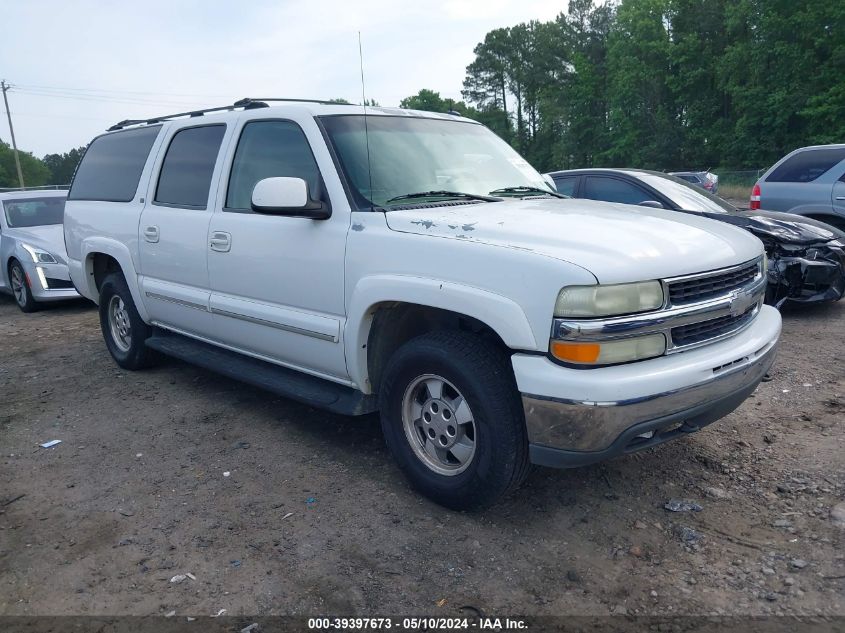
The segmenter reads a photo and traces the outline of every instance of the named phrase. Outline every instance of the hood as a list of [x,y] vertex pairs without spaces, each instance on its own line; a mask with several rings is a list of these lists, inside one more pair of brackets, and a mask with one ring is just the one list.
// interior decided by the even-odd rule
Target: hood
[[387,225],[394,231],[444,238],[472,241],[533,252],[565,261],[589,270],[603,283],[647,280],[707,271],[751,260],[762,253],[760,241],[746,232],[720,222],[667,210],[578,199],[547,199],[543,198],[460,205],[445,207],[390,210],[386,212]]
[[11,228],[6,230],[8,236],[48,252],[59,257],[63,260],[66,260],[66,251],[64,239],[63,225],[57,224],[55,225],[49,225],[21,228]]
[[794,214],[759,210],[739,210],[735,213],[723,214],[708,214],[708,217],[730,223],[750,231],[763,240],[772,239],[778,242],[801,245],[805,245],[845,238],[845,232],[817,220]]

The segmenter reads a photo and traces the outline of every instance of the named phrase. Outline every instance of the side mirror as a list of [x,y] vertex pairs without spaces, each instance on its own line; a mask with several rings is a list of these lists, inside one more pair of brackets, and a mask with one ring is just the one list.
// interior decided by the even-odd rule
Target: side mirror
[[322,220],[331,217],[331,210],[328,204],[311,199],[306,181],[300,178],[288,177],[273,177],[260,180],[254,187],[251,202],[252,210],[258,213],[288,216]]
[[642,206],[652,208],[658,208],[662,209],[665,208],[663,204],[658,201],[651,200],[647,200],[642,202],[637,206]]

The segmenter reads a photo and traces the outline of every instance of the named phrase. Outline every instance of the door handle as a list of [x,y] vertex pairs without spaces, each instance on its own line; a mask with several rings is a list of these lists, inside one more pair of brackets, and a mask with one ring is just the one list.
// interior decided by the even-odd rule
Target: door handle
[[147,226],[144,231],[144,237],[146,241],[151,243],[155,243],[159,242],[159,228],[156,226]]
[[845,196],[837,196],[835,199],[838,201],[845,201]]
[[220,252],[229,252],[231,248],[231,236],[229,233],[221,231],[213,231],[210,240],[210,248],[215,251]]

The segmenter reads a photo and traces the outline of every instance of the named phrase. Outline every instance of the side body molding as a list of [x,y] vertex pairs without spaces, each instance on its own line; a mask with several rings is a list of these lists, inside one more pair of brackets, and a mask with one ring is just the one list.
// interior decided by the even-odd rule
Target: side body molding
[[443,309],[462,314],[479,320],[494,330],[510,349],[535,350],[537,345],[528,320],[521,307],[509,298],[481,289],[457,283],[404,275],[373,275],[361,279],[356,285],[350,297],[347,311],[346,334],[344,338],[347,367],[351,380],[364,393],[373,393],[368,376],[367,343],[374,314],[380,304],[401,302]]
[[83,294],[98,303],[98,293],[93,273],[93,254],[100,253],[111,256],[119,263],[140,316],[145,322],[149,322],[148,316],[138,282],[138,276],[134,261],[127,245],[112,239],[97,236],[85,238],[81,244],[82,258],[82,271],[85,277],[81,284],[77,282]]

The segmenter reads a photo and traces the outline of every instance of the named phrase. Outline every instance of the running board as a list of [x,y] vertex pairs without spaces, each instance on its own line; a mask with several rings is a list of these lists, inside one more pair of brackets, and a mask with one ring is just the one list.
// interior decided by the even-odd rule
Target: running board
[[346,415],[363,415],[376,411],[376,397],[366,395],[358,390],[294,370],[283,367],[184,336],[156,328],[153,335],[145,342],[148,347],[161,353],[269,391],[278,395],[318,408]]

